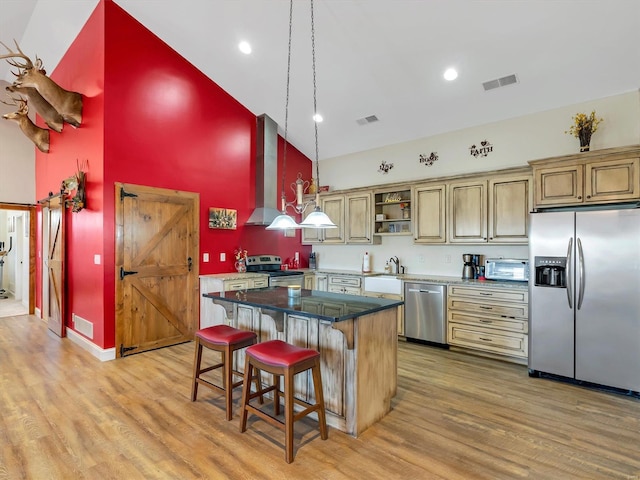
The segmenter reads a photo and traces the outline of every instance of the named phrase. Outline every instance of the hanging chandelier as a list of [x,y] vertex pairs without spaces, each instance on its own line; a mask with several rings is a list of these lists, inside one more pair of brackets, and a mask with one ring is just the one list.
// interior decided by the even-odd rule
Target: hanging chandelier
[[[281,215],[277,216],[274,220],[266,229],[317,228],[338,228],[321,209],[318,191],[313,200],[304,201],[304,195],[308,190],[310,182],[302,180],[302,174],[298,173],[297,180],[290,185],[295,195],[295,202],[287,202],[284,190],[286,171],[289,100],[292,33],[293,0],[290,0],[287,74],[286,93],[285,116],[284,148],[283,153],[283,172],[281,190]],[[313,101],[315,144],[316,182],[319,187],[319,161],[317,114],[317,89],[316,78],[314,9],[313,0],[310,0],[311,14],[312,67],[313,71]],[[287,207],[291,207],[296,214],[302,214],[313,202],[315,206],[314,211],[309,214],[302,223],[297,224],[293,218],[287,214]]]

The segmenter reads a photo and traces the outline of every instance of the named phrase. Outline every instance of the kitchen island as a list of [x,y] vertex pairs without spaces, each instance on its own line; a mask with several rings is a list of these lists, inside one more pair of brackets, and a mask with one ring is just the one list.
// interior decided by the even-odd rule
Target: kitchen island
[[[397,387],[397,338],[396,325],[397,309],[402,305],[401,301],[308,290],[302,290],[299,297],[288,296],[288,287],[269,287],[244,291],[204,293],[203,296],[224,307],[228,324],[235,327],[256,332],[260,342],[276,339],[307,348],[312,348],[320,352],[323,389],[328,424],[353,436],[357,436],[388,413]],[[313,390],[309,371],[296,375],[295,382],[296,397],[306,401],[313,401]],[[244,365],[244,352],[237,352],[236,364],[242,372]]]

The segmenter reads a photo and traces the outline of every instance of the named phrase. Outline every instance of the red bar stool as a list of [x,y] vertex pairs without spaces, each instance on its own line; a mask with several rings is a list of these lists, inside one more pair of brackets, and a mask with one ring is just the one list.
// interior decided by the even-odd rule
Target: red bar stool
[[[294,457],[293,453],[294,423],[312,412],[317,411],[321,438],[325,441],[328,437],[319,358],[320,354],[315,350],[298,347],[279,340],[273,340],[251,346],[246,350],[244,380],[242,394],[242,407],[240,432],[245,432],[248,414],[250,412],[260,417],[269,423],[285,431],[285,456],[287,463],[293,462]],[[312,373],[316,403],[312,405],[294,397],[294,375],[310,369]],[[250,382],[255,368],[258,378],[261,370],[273,374],[274,384],[268,387],[259,389],[256,393],[250,393]],[[250,404],[251,400],[270,391],[274,392],[274,416]],[[284,396],[284,422],[275,417],[280,414],[280,396]],[[306,408],[294,415],[294,402]],[[280,382],[280,376],[284,376],[284,393],[279,390]]]
[[[232,403],[233,389],[241,385],[243,380],[233,383],[233,375],[243,375],[233,368],[233,352],[257,343],[257,336],[254,332],[237,329],[226,325],[217,325],[197,331],[195,335],[195,352],[191,401],[196,401],[199,383],[215,391],[225,393],[227,421],[232,419]],[[201,364],[203,347],[222,353],[221,363],[202,368]],[[222,379],[222,387],[200,377],[200,375],[219,368],[224,368]],[[258,377],[255,377],[256,389],[259,389]]]

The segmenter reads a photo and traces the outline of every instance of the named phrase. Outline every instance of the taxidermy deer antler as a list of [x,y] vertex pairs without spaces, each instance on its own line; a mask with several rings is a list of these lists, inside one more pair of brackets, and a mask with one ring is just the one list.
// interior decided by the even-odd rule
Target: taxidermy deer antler
[[[82,119],[82,96],[80,93],[68,91],[59,86],[44,73],[41,60],[36,57],[36,64],[27,56],[21,51],[16,41],[14,41],[18,52],[15,52],[3,43],[0,43],[9,53],[0,56],[0,59],[6,59],[9,64],[19,69],[19,73],[13,85],[20,87],[30,87],[35,88],[46,101],[63,117],[64,121],[76,127],[80,126]],[[15,60],[8,60],[17,58],[24,60],[24,62],[19,62]]]
[[17,122],[23,132],[36,146],[39,150],[45,153],[49,153],[50,139],[50,134],[49,130],[37,126],[28,118],[28,108],[27,101],[9,96],[13,103],[1,102],[10,106],[17,106],[18,110],[14,112],[3,115],[3,118]]

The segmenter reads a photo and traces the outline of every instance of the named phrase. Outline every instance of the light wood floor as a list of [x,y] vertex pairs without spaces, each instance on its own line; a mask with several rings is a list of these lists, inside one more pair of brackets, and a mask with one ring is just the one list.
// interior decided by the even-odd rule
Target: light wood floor
[[193,342],[102,363],[69,341],[50,335],[42,321],[32,316],[0,318],[0,479],[271,479],[538,479],[640,479],[640,401],[634,398],[592,390],[543,379],[528,378],[526,367],[400,342],[398,390],[391,413],[356,439],[331,428],[327,442],[320,439],[312,419],[296,423],[296,461],[291,465],[284,463],[283,432],[253,417],[245,434],[238,433],[238,414],[231,423],[224,420],[223,399],[203,388],[196,403],[190,401]]

